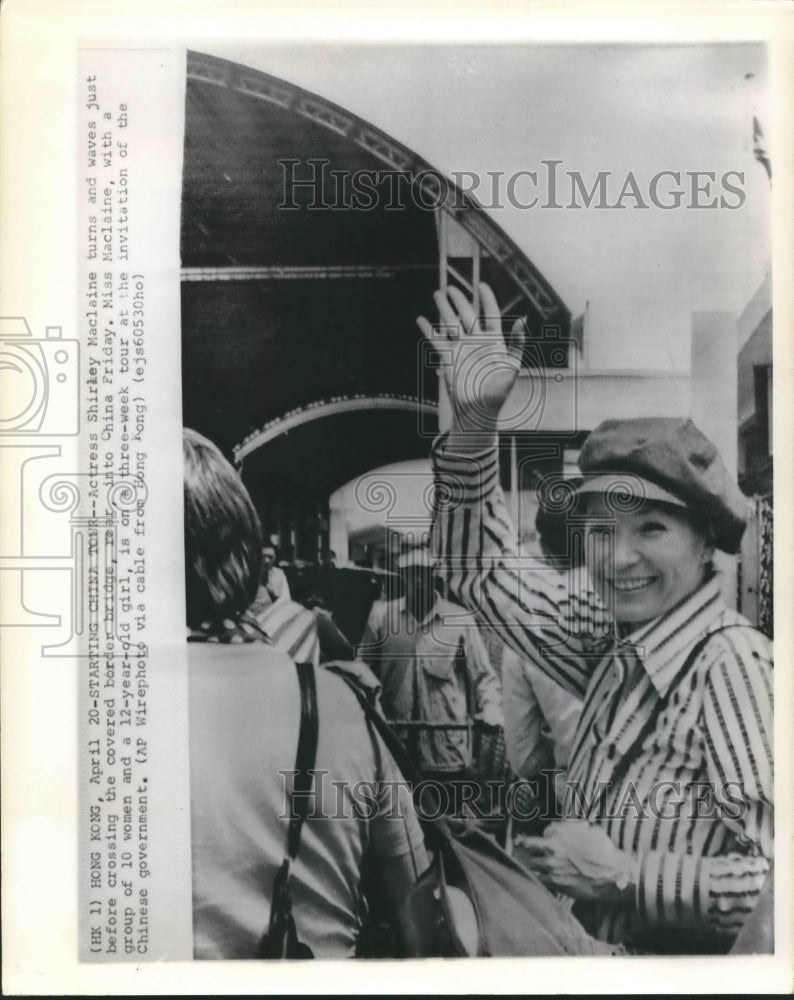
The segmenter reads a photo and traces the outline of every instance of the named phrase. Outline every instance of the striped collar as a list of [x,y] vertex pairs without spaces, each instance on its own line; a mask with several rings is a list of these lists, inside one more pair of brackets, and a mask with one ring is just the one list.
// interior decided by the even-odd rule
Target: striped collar
[[650,679],[660,696],[664,697],[696,640],[701,636],[720,626],[727,609],[721,594],[718,577],[714,576],[696,591],[662,616],[642,626],[623,640],[636,650]]

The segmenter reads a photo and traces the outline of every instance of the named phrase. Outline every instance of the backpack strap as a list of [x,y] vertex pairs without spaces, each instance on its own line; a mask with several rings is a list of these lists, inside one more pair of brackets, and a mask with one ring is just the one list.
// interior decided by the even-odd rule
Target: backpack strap
[[296,663],[300,690],[301,714],[295,765],[295,776],[290,796],[286,855],[274,881],[269,924],[260,941],[257,952],[257,958],[314,958],[310,948],[299,941],[293,915],[290,889],[292,864],[297,857],[303,824],[308,813],[310,794],[314,778],[319,727],[315,673],[313,663]]

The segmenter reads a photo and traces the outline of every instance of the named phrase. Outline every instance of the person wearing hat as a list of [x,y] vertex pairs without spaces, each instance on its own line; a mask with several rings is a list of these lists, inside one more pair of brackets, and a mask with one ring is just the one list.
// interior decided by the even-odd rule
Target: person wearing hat
[[[769,640],[723,603],[712,557],[715,549],[737,553],[745,521],[745,502],[712,443],[687,419],[606,420],[591,433],[580,454],[582,481],[573,515],[583,534],[587,573],[550,574],[518,557],[500,487],[496,430],[499,414],[520,370],[524,331],[520,320],[503,339],[500,311],[490,288],[481,285],[483,323],[466,298],[454,287],[435,296],[449,361],[444,369],[452,410],[451,430],[434,444],[433,457],[439,489],[433,536],[446,586],[485,624],[500,630],[506,643],[583,701],[571,751],[563,818],[517,846],[516,853],[551,888],[575,899],[575,911],[591,934],[647,952],[726,952],[761,894],[771,864],[773,845],[772,730],[772,654]],[[419,328],[438,347],[438,336],[423,316]]]
[[[502,726],[501,689],[473,616],[459,605],[443,598],[438,592],[432,558],[428,547],[416,546],[400,554],[398,564],[405,595],[397,601],[376,602],[370,614],[357,654],[381,681],[381,702],[385,716],[392,720],[413,723],[447,723],[463,727],[475,714],[488,726]],[[470,779],[471,747],[466,728],[424,730],[420,727],[407,726],[398,731],[429,787],[435,782],[439,787],[438,801],[426,802],[428,808],[446,812],[457,812],[456,784]]]

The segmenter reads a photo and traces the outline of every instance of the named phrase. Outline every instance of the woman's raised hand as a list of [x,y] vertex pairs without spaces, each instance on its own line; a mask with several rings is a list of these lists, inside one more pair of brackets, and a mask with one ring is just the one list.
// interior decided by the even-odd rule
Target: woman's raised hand
[[511,391],[519,372],[525,336],[525,322],[518,319],[507,336],[503,336],[501,315],[494,295],[489,286],[483,283],[480,288],[482,318],[475,313],[473,306],[456,287],[433,293],[439,313],[439,322],[435,328],[425,317],[419,317],[417,323],[424,336],[441,353],[443,370],[452,408],[452,433],[475,437],[492,437],[496,429],[499,413]]

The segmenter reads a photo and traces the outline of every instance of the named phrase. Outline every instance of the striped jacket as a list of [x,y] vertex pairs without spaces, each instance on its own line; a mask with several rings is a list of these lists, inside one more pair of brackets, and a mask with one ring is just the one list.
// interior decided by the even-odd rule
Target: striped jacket
[[245,614],[213,623],[205,622],[189,632],[188,641],[233,644],[260,642],[269,643],[296,662],[310,662],[317,666],[320,662],[320,648],[317,623],[314,613],[296,602],[286,600],[275,603],[256,613],[253,605]]
[[[723,603],[714,577],[679,605],[619,642],[607,611],[590,588],[584,573],[561,576],[519,557],[499,485],[498,455],[495,450],[466,456],[445,452],[442,437],[434,448],[437,508],[432,532],[448,592],[475,612],[482,623],[498,630],[506,643],[583,701],[569,764],[566,816],[586,816],[603,827],[616,845],[636,857],[639,875],[633,903],[617,905],[587,904],[578,913],[589,930],[605,940],[620,941],[670,928],[716,936],[728,943],[737,933],[763,887],[772,855],[772,655],[769,641]],[[682,678],[679,673],[700,637],[729,625],[735,626],[710,639]],[[641,732],[661,708],[648,733]],[[620,762],[621,778],[610,781]]]
[[320,646],[316,618],[314,612],[289,599],[280,600],[257,612],[257,608],[253,606],[248,613],[264,631],[275,647],[286,654],[296,662],[310,662],[317,666],[320,662]]

